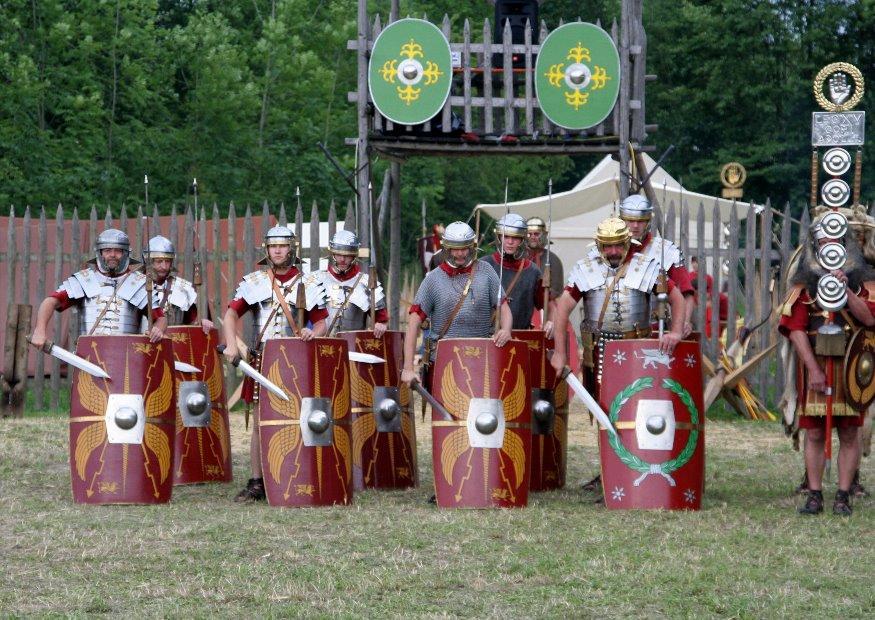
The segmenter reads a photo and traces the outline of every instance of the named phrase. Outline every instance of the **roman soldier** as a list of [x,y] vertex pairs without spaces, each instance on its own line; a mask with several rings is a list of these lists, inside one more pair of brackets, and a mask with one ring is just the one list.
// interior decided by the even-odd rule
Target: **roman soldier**
[[541,217],[531,217],[526,221],[528,258],[543,272],[546,262],[546,258],[549,254],[550,272],[550,300],[555,301],[562,293],[565,282],[563,265],[558,256],[548,248],[548,232],[547,225]]
[[447,259],[426,275],[418,290],[409,314],[404,346],[404,363],[401,380],[409,385],[416,377],[413,363],[418,332],[423,321],[430,319],[432,329],[426,336],[426,350],[428,354],[424,356],[424,384],[427,390],[430,386],[430,365],[434,360],[437,342],[446,337],[474,338],[491,336],[498,347],[504,346],[511,338],[512,315],[509,306],[501,302],[499,328],[495,332],[491,314],[499,304],[500,284],[498,275],[489,265],[476,259],[477,247],[475,232],[467,223],[457,221],[447,226],[442,237],[442,245]]
[[[564,291],[558,300],[554,323],[555,350],[550,362],[559,373],[565,365],[565,331],[569,315],[579,301],[583,300],[583,319],[581,325],[587,381],[594,395],[598,393],[602,370],[600,354],[606,341],[633,338],[646,338],[651,335],[650,302],[660,283],[661,270],[658,257],[649,252],[632,252],[632,233],[624,220],[611,216],[599,223],[596,232],[597,255],[590,253],[572,268]],[[669,355],[682,337],[681,325],[676,322],[670,331],[665,332],[659,342],[659,352]],[[670,280],[667,284],[670,305],[675,316],[682,316],[684,299],[677,287]]]
[[[525,220],[518,214],[510,213],[497,220],[494,228],[496,251],[482,260],[493,267],[496,272],[501,275],[504,294],[508,301],[513,319],[513,329],[530,329],[532,325],[532,317],[535,310],[543,307],[543,289],[541,285],[541,271],[532,261],[525,257],[526,249],[524,242],[527,231]],[[548,338],[552,336],[552,322],[548,322],[545,326]]]
[[148,259],[151,263],[153,290],[152,296],[153,307],[159,308],[167,318],[169,325],[201,325],[205,333],[212,329],[213,323],[205,317],[199,319],[197,315],[197,292],[192,283],[178,276],[175,272],[174,260],[176,255],[173,243],[165,237],[159,235],[151,238],[149,242]]
[[[265,233],[263,247],[266,255],[258,262],[268,268],[247,274],[238,285],[234,298],[230,303],[223,319],[223,331],[226,347],[224,354],[232,360],[238,357],[237,335],[240,318],[248,311],[253,311],[258,334],[254,346],[252,367],[259,368],[258,354],[263,343],[272,338],[299,336],[304,342],[326,334],[327,296],[320,279],[314,274],[305,275],[294,265],[296,240],[292,230],[284,226],[274,226]],[[250,446],[251,477],[246,486],[236,497],[235,501],[259,501],[265,499],[258,428],[257,408]],[[258,391],[251,380],[244,386],[243,399],[250,404],[258,400]]]
[[631,254],[640,253],[647,255],[656,261],[666,271],[668,276],[679,289],[684,299],[683,313],[672,313],[675,322],[681,322],[684,338],[692,332],[692,317],[695,307],[695,292],[681,250],[672,242],[664,239],[651,231],[651,223],[653,215],[653,206],[647,198],[638,194],[628,196],[619,204],[619,215],[626,223],[635,242],[630,249]]
[[[43,347],[47,338],[47,330],[53,311],[61,312],[75,305],[80,309],[78,335],[136,334],[141,332],[141,319],[147,312],[147,301],[146,278],[142,272],[131,270],[130,243],[129,238],[122,230],[106,229],[97,236],[94,258],[89,261],[89,267],[74,274],[63,282],[59,288],[41,302],[37,314],[36,322],[30,343],[39,348]],[[168,321],[159,307],[152,310],[154,325],[148,333],[150,341],[156,342],[162,338]]]
[[[799,513],[809,515],[823,512],[822,480],[825,461],[825,443],[831,440],[826,434],[827,418],[837,430],[840,445],[838,459],[838,486],[833,505],[833,514],[848,516],[852,513],[850,492],[859,462],[860,428],[863,424],[864,412],[856,410],[848,399],[842,358],[846,345],[846,334],[862,327],[875,327],[875,272],[866,263],[855,243],[844,243],[845,262],[841,268],[831,270],[819,263],[817,256],[820,249],[833,241],[818,217],[810,230],[811,241],[791,280],[791,288],[784,302],[779,330],[790,342],[797,355],[797,405],[798,427],[805,430],[804,452],[807,477],[807,498]],[[825,285],[842,293],[837,301],[823,295]]]
[[[357,260],[360,246],[360,242],[356,234],[350,231],[342,230],[335,233],[329,241],[330,264],[326,270],[317,271],[316,275],[328,295],[328,335],[336,331],[352,331],[366,329],[371,297],[369,274],[363,272]],[[380,338],[386,331],[388,320],[385,295],[381,284],[377,281],[374,288],[375,317],[374,336]]]

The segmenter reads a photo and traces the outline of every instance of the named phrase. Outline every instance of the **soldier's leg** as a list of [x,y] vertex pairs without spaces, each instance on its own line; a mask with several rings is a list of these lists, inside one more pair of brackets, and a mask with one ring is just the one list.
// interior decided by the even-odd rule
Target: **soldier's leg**
[[824,454],[825,432],[824,428],[808,428],[805,433],[804,453],[805,459],[805,464],[808,476],[808,489],[818,491],[822,490],[822,477],[825,459]]
[[840,490],[849,491],[851,485],[859,462],[859,449],[860,445],[859,438],[859,427],[844,427],[837,429],[840,444],[839,448],[838,463],[838,485]]
[[259,419],[258,409],[256,406],[253,418],[252,432],[250,444],[250,463],[252,475],[244,489],[239,492],[234,501],[242,502],[253,501],[260,501],[265,499],[265,491],[264,487],[260,456]]

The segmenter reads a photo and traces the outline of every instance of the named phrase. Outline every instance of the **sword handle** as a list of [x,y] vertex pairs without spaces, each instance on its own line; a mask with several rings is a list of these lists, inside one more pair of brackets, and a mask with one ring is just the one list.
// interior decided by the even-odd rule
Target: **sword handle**
[[[55,343],[47,340],[42,346],[37,348],[47,354],[51,354],[51,350]],[[35,346],[31,340],[32,334],[27,334],[25,337],[26,341],[32,346]]]
[[[230,362],[235,368],[238,367],[242,359],[238,353]],[[225,348],[226,350],[226,345],[222,344],[217,346],[217,350],[220,354],[224,354]]]

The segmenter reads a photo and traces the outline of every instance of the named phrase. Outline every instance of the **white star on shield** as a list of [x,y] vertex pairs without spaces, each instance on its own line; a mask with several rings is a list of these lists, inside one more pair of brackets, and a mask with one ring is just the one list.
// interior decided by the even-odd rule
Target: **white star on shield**
[[696,360],[694,355],[690,354],[688,354],[685,358],[685,363],[687,367],[691,368],[695,366]]
[[613,359],[615,364],[620,365],[626,360],[626,356],[625,352],[621,351],[614,352]]
[[695,502],[696,496],[696,492],[692,489],[688,489],[684,491],[684,498],[686,502],[691,504]]
[[624,488],[619,487],[615,487],[612,493],[612,499],[616,501],[621,501],[625,495]]

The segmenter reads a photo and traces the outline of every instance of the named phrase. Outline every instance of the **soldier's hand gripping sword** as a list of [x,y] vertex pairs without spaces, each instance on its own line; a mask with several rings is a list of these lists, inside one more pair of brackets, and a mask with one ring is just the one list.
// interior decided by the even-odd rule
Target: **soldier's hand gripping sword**
[[[566,365],[558,375],[557,380],[564,380],[576,395],[581,399],[588,410],[596,419],[600,424],[617,437],[617,431],[607,415],[598,403],[586,389],[580,381],[574,374],[569,366]],[[553,356],[549,352],[548,357]]]
[[[111,380],[110,376],[101,368],[95,364],[60,347],[51,342],[47,342],[41,348],[42,351],[58,359],[87,373],[100,378]],[[26,338],[30,343],[30,335]]]
[[422,385],[418,379],[415,379],[410,382],[410,387],[422,396],[422,398],[432,406],[433,410],[438,412],[445,420],[452,421],[453,417],[440,402],[431,395]]
[[[284,391],[279,387],[245,361],[237,354],[230,362],[234,367],[239,369],[247,376],[251,378],[275,395],[287,401],[290,400]],[[216,348],[220,353],[224,353],[225,349],[225,345],[221,345]]]

